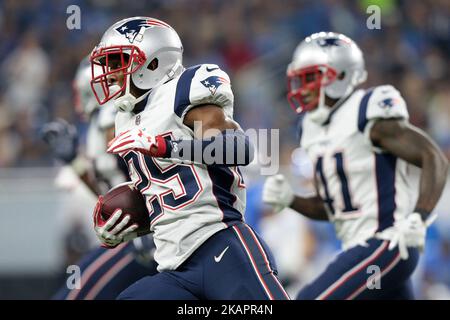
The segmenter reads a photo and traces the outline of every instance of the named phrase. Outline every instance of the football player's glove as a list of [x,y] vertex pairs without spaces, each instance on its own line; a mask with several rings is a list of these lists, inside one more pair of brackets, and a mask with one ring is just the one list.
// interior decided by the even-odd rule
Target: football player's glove
[[117,247],[120,243],[128,241],[137,237],[137,233],[133,231],[138,228],[138,224],[134,224],[124,230],[130,219],[130,215],[126,215],[116,226],[116,222],[121,218],[122,213],[122,209],[116,209],[109,219],[105,221],[101,215],[101,209],[102,197],[100,196],[95,208],[93,216],[95,233],[102,244],[101,246],[107,248],[111,249]]
[[132,150],[148,155],[152,157],[162,157],[166,156],[167,146],[167,141],[161,136],[153,136],[146,134],[145,129],[137,128],[137,127],[130,130],[125,131],[109,142],[107,152],[110,153],[118,154],[126,152]]
[[398,247],[402,259],[406,260],[409,258],[408,247],[418,248],[421,252],[424,249],[426,236],[426,230],[428,226],[432,224],[436,217],[435,215],[426,220],[428,221],[423,221],[420,213],[415,212],[409,215],[405,218],[397,219],[394,223],[394,225],[377,234],[377,238],[390,241],[389,250],[392,250]]
[[280,174],[267,178],[263,187],[263,200],[264,202],[273,206],[275,212],[279,212],[283,209],[291,205],[293,201],[295,196],[291,186],[284,176]]
[[54,156],[58,159],[66,163],[72,162],[76,157],[78,149],[78,134],[75,126],[62,119],[57,119],[56,121],[45,124],[41,131],[41,135],[43,140],[48,144]]

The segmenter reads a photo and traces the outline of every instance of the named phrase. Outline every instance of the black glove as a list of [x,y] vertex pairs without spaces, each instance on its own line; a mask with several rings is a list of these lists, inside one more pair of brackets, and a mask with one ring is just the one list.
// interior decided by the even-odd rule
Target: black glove
[[43,140],[48,144],[53,154],[57,159],[61,160],[66,163],[69,163],[75,159],[77,155],[78,147],[78,134],[75,126],[62,119],[57,119],[56,121],[45,124],[41,131],[41,135]]

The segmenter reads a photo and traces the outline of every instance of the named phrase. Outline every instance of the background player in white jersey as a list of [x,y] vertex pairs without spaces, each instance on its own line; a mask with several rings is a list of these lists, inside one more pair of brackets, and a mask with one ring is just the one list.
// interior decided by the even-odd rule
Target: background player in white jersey
[[[185,69],[182,64],[183,47],[176,31],[165,22],[147,17],[134,17],[119,21],[108,29],[91,55],[93,71],[92,86],[100,105],[112,100],[120,111],[116,118],[116,138],[110,142],[108,152],[120,155],[127,162],[132,181],[145,197],[148,204],[156,248],[155,256],[160,274],[142,279],[120,294],[120,299],[284,299],[288,298],[277,278],[273,259],[266,246],[244,221],[245,199],[245,187],[238,165],[247,165],[252,159],[253,151],[248,138],[233,118],[233,95],[228,75],[215,64],[203,64]],[[120,209],[108,221],[96,220],[95,229],[106,245],[113,247],[134,235],[135,224],[124,230],[118,227],[126,221]],[[111,230],[109,226],[118,219],[122,222]],[[103,68],[101,73],[96,72],[96,66]]]
[[[356,89],[366,78],[363,54],[354,42],[342,34],[321,32],[308,37],[298,45],[287,71],[289,86],[288,98],[292,107],[303,116],[301,130],[300,146],[305,149],[314,164],[317,195],[308,198],[295,196],[285,177],[280,175],[268,178],[263,191],[263,200],[279,210],[288,206],[311,219],[328,220],[334,224],[337,235],[342,241],[344,249],[320,276],[299,293],[298,299],[402,299],[413,298],[409,280],[418,260],[418,251],[424,248],[426,229],[433,219],[430,215],[440,196],[446,181],[448,167],[447,160],[435,144],[421,131],[408,122],[408,114],[405,102],[398,91],[390,85],[383,85],[366,90]],[[421,167],[421,173],[418,200],[413,203],[408,172],[408,164]],[[366,285],[369,276],[368,267],[378,266],[380,273],[380,284]]]
[[[121,184],[129,180],[127,172],[123,171],[120,164],[121,159],[113,155],[106,153],[107,141],[114,136],[114,123],[116,112],[114,106],[100,109],[90,87],[91,69],[89,61],[85,59],[80,63],[73,84],[75,99],[75,107],[80,115],[88,122],[88,126],[85,151],[78,147],[79,138],[74,126],[64,121],[60,120],[47,124],[43,130],[43,137],[49,144],[55,156],[69,165],[95,195],[105,194],[113,185]],[[145,236],[111,250],[98,246],[98,240],[95,247],[91,250],[76,263],[80,268],[81,274],[80,288],[70,288],[66,285],[66,281],[53,298],[70,300],[115,299],[121,291],[142,277],[156,273],[156,264],[153,259],[152,253],[154,246],[151,236]],[[86,220],[92,221],[90,217],[86,216]]]

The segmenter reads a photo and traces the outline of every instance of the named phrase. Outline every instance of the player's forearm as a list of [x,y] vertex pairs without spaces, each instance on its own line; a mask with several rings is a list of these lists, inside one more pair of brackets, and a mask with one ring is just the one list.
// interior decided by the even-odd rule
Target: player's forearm
[[324,206],[321,198],[317,196],[307,198],[296,196],[294,200],[290,206],[290,208],[311,219],[325,221],[329,220]]
[[95,174],[93,170],[92,163],[91,161],[87,159],[84,155],[79,154],[68,164],[78,176],[83,183],[96,195],[101,195],[95,178]]
[[429,214],[435,207],[441,195],[445,185],[448,173],[448,161],[442,153],[437,147],[431,146],[425,150],[422,154],[420,166],[422,170],[421,173],[419,187],[419,196],[414,210],[422,214],[422,218],[426,219]]
[[93,173],[88,171],[85,171],[85,172],[79,175],[80,180],[97,196],[101,195],[101,193],[98,187],[98,185],[94,177],[93,178]]
[[188,140],[168,141],[166,153],[165,157],[174,158],[210,165],[222,165],[226,166],[247,165],[253,160],[254,154],[254,148],[248,137],[242,130],[225,130],[221,134],[209,138]]
[[419,188],[419,196],[416,205],[415,210],[422,213],[422,218],[426,219],[429,214],[434,208],[442,193],[447,176],[448,168],[448,161],[437,145],[421,130],[409,124],[405,121],[385,120],[376,122],[371,131],[372,142],[394,155],[422,169],[421,174]]

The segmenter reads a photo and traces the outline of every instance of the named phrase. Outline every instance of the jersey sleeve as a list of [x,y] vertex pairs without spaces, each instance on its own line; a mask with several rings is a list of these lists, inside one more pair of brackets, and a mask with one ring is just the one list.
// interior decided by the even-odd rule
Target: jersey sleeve
[[178,119],[182,122],[187,112],[194,107],[198,105],[207,104],[217,105],[223,108],[226,116],[233,118],[233,110],[234,96],[231,87],[230,79],[228,75],[225,71],[221,70],[219,66],[214,64],[203,64],[186,69],[180,77],[177,84],[174,105],[174,111]]
[[372,94],[368,102],[368,106],[366,116],[369,121],[375,119],[401,118],[408,119],[409,116],[405,102],[399,91],[390,85],[386,85],[377,87],[373,90]]
[[380,119],[402,119],[409,120],[409,115],[406,104],[399,91],[390,85],[384,85],[373,88],[367,91],[362,98],[360,103],[358,119],[358,128],[370,142],[370,130],[375,122]]

